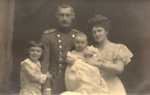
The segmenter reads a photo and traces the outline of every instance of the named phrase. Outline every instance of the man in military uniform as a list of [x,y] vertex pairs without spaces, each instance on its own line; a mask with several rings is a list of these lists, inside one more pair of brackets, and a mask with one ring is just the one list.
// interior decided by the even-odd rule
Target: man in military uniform
[[44,31],[44,32],[41,39],[43,44],[44,44],[44,54],[43,58],[41,62],[42,66],[42,68],[41,68],[43,73],[47,73],[49,71],[53,78],[51,79],[53,80],[46,80],[46,81],[43,85],[43,93],[46,95],[55,94],[59,94],[65,91],[66,90],[64,80],[65,70],[67,65],[66,60],[66,56],[67,52],[73,49],[72,43],[72,39],[74,38],[76,33],[79,32],[79,31],[75,29],[71,29],[71,25],[72,21],[75,17],[74,11],[72,7],[73,6],[71,6],[67,4],[63,4],[59,6],[55,15],[58,20],[58,27],[55,29],[51,29]]

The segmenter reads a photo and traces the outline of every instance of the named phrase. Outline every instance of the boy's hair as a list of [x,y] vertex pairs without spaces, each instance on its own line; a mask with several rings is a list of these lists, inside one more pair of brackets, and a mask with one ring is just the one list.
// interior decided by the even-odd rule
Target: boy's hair
[[29,41],[26,48],[25,53],[26,57],[29,57],[29,51],[31,47],[38,47],[42,48],[43,51],[44,47],[41,41],[37,40],[31,40],[33,41]]
[[27,48],[34,47],[39,47],[43,49],[44,48],[42,42],[37,40],[36,41],[34,40],[31,41],[30,40],[27,46]]
[[82,37],[86,38],[87,41],[88,39],[85,33],[81,32],[80,32],[76,33],[76,34],[74,38],[74,41],[76,37]]

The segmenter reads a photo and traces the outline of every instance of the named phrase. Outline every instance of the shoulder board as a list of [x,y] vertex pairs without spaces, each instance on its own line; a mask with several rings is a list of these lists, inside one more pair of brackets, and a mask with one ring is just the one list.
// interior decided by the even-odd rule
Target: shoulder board
[[54,32],[56,30],[54,29],[49,29],[45,31],[44,30],[43,34],[49,34]]
[[72,29],[72,31],[77,33],[80,32],[82,32],[76,29]]

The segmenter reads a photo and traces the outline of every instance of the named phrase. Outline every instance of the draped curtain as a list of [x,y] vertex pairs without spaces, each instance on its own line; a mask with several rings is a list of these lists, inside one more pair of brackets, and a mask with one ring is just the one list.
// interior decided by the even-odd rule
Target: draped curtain
[[13,33],[13,29],[14,13],[14,2],[16,1],[12,0],[0,0],[0,94],[4,94],[9,92],[9,88],[11,83],[10,77],[11,79],[12,69],[12,43]]

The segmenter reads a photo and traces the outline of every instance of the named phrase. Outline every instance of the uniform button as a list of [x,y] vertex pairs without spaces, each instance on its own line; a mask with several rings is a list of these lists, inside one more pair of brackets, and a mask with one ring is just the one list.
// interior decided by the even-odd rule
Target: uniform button
[[62,70],[59,70],[59,72],[62,72]]
[[74,33],[72,36],[73,37],[75,37]]
[[59,67],[62,67],[62,64],[59,64]]
[[62,45],[60,45],[59,47],[61,50],[62,46]]
[[61,61],[62,61],[62,58],[58,59]]
[[60,37],[60,34],[57,34],[57,37]]
[[59,40],[58,40],[59,43],[63,41]]
[[62,54],[62,52],[59,52],[59,54]]

